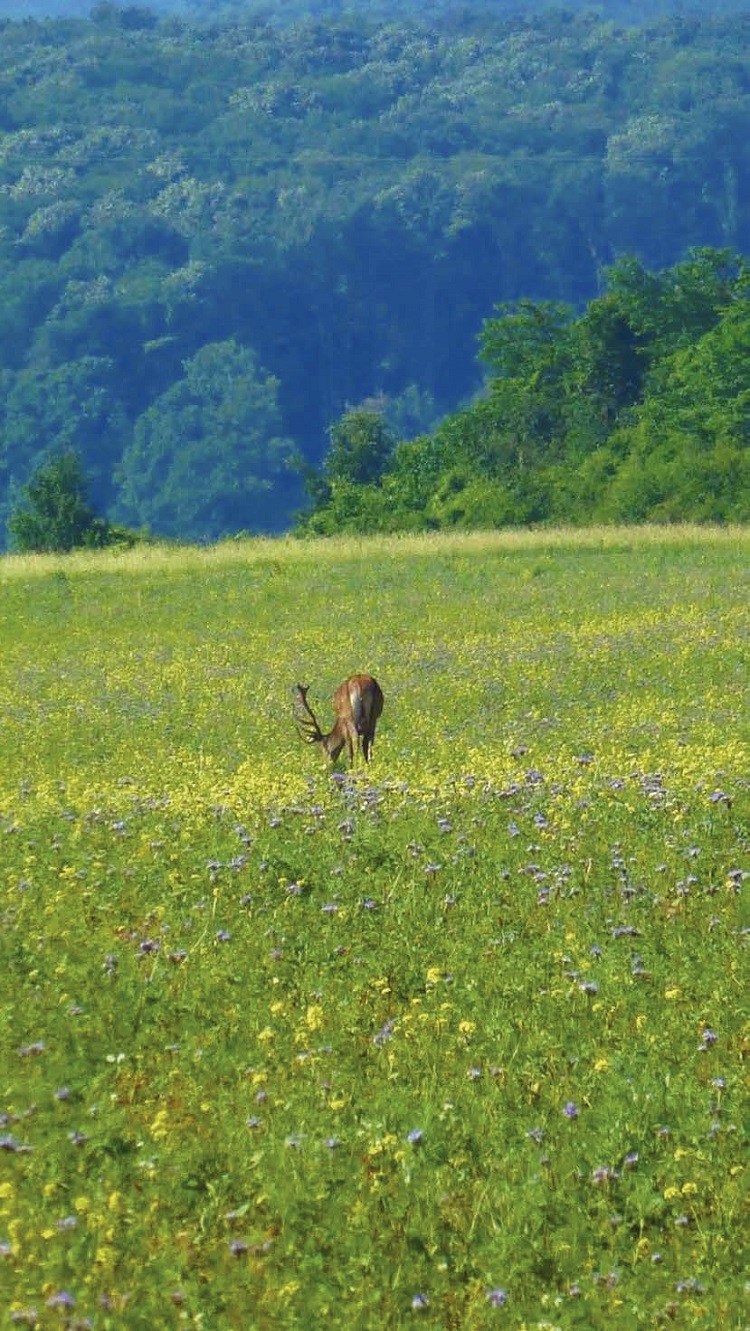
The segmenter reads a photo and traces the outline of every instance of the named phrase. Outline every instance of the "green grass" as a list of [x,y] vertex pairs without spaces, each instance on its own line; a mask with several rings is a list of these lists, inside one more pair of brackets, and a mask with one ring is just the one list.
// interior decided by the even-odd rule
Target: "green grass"
[[[0,561],[0,1301],[8,1324],[151,1328],[624,1327],[748,1326],[746,1214],[747,874],[750,869],[748,691],[750,532],[673,529],[316,543],[272,542]],[[323,720],[335,684],[360,668],[375,673],[387,697],[370,768],[332,773],[294,731],[291,688],[301,679]]]

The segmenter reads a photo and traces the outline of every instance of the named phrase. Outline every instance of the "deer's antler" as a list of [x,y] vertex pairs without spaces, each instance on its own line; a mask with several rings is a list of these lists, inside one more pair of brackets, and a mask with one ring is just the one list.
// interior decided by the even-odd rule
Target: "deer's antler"
[[311,743],[320,742],[324,739],[324,735],[314,714],[307,700],[307,694],[310,686],[302,686],[299,682],[296,686],[300,701],[307,716],[299,716],[295,719],[302,738]]

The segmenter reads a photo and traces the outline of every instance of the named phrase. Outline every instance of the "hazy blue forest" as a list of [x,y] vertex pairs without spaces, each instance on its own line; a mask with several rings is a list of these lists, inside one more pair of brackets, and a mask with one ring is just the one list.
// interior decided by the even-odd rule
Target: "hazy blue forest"
[[109,520],[178,539],[205,540],[238,531],[280,531],[295,523],[308,532],[556,521],[749,519],[750,285],[744,256],[750,254],[750,13],[729,2],[689,6],[611,0],[595,5],[411,3],[199,3],[156,7],[3,3],[0,22],[0,529],[48,459],[77,454],[95,510]]

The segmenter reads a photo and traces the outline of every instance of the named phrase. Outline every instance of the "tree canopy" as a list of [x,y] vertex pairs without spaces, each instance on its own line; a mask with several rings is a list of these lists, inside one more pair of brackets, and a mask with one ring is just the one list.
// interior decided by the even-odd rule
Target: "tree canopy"
[[[324,463],[335,423],[376,400],[399,444],[386,471],[419,453],[409,486],[437,473],[444,477],[434,516],[488,509],[466,457],[513,458],[527,468],[555,455],[588,457],[593,437],[602,448],[643,400],[645,364],[691,345],[733,274],[700,258],[692,276],[688,254],[750,254],[750,141],[750,16],[718,2],[693,15],[673,14],[669,5],[527,6],[522,18],[506,2],[418,7],[389,0],[362,9],[287,0],[271,23],[264,10],[215,6],[209,23],[194,15],[98,4],[89,17],[1,22],[0,68],[0,531],[16,494],[52,449],[78,452],[98,510],[186,539],[207,539],[232,529],[279,530],[289,525],[304,493],[286,464],[293,451],[309,475]],[[481,392],[486,374],[499,380],[473,419],[476,442],[469,450],[455,423],[457,408]],[[514,422],[513,436],[488,428],[486,417],[503,409]],[[222,400],[213,391],[224,375],[246,386]],[[414,440],[443,418],[435,441],[421,453]],[[666,289],[660,275],[680,266],[679,289]],[[533,515],[545,507],[538,494],[521,509]],[[538,376],[535,396],[521,390],[529,372]]]
[[703,250],[656,276],[629,258],[609,271],[607,289],[578,316],[547,304],[503,307],[484,326],[480,345],[492,372],[483,395],[471,406],[447,417],[433,433],[398,445],[378,478],[339,491],[309,488],[315,502],[301,529],[320,532],[619,521],[750,521],[750,271],[744,260],[726,251]]

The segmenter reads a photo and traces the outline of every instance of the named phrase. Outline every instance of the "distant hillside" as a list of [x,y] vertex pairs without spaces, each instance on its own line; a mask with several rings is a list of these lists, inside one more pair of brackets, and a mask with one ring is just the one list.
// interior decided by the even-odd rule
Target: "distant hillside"
[[533,17],[548,11],[564,11],[571,14],[594,14],[601,19],[630,25],[643,23],[669,15],[709,18],[745,12],[750,7],[749,0],[635,0],[524,0],[340,0],[152,0],[147,4],[111,4],[109,0],[0,0],[0,19],[21,20],[31,18],[86,16],[95,10],[105,8],[149,10],[155,13],[180,13],[211,21],[231,15],[239,19],[260,16],[267,22],[283,25],[313,18],[336,19],[353,14],[364,14],[370,19],[398,20],[408,18],[443,20],[447,15],[461,13],[464,22],[480,23],[485,19],[504,15],[513,19]]
[[[499,376],[533,381],[493,397],[496,412],[442,430],[435,450],[419,453],[420,475],[400,454],[399,506],[410,481],[409,511],[438,524],[479,512],[465,494],[476,467],[501,481],[490,518],[558,511],[561,476],[546,465],[598,455],[585,474],[598,493],[636,439],[627,412],[660,400],[640,378],[648,349],[653,374],[678,376],[699,406],[723,379],[704,367],[719,341],[738,373],[704,430],[726,473],[713,515],[744,492],[742,460],[745,329],[731,324],[695,349],[696,371],[654,353],[651,328],[634,319],[630,304],[697,246],[750,257],[750,13],[739,17],[668,17],[640,26],[557,9],[513,21],[498,4],[380,22],[367,9],[286,26],[239,14],[207,24],[186,16],[99,4],[90,18],[5,23],[0,32],[0,523],[40,464],[72,449],[79,453],[98,513],[175,538],[208,539],[239,530],[284,530],[304,498],[300,473],[314,479],[337,437],[353,448],[348,479],[366,487],[388,457],[388,435],[367,438],[333,433],[350,408],[375,409],[399,443],[419,438],[482,391],[493,362],[477,365],[477,336],[499,302],[516,314],[523,301],[561,303],[573,318],[606,290],[610,265],[629,255],[640,263],[621,312],[597,305],[561,339],[541,308],[541,352],[554,345],[554,365],[534,358],[537,314],[512,325],[526,341],[526,369]],[[687,332],[709,335],[722,306],[710,267],[697,287]],[[670,428],[653,494],[664,491],[667,454],[690,421],[670,392]],[[544,494],[518,490],[515,458],[525,481],[544,464]],[[745,279],[729,259],[732,299],[744,299]],[[657,429],[645,415],[638,425],[638,451]],[[659,305],[645,299],[643,318],[660,323]],[[679,301],[668,316],[681,331],[686,313]]]

